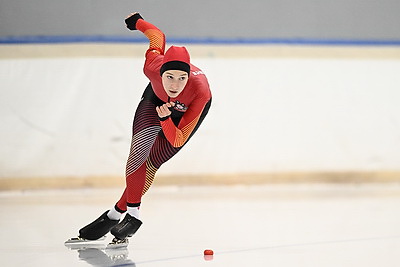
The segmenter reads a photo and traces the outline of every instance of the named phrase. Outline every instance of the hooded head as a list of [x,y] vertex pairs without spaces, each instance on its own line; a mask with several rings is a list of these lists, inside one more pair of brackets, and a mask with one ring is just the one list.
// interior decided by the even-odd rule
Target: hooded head
[[171,46],[166,52],[164,56],[163,63],[160,70],[161,77],[163,73],[168,70],[178,70],[183,71],[189,74],[190,74],[190,56],[188,52],[185,47],[183,47]]
[[166,52],[164,56],[163,63],[160,69],[160,73],[162,82],[164,89],[169,97],[174,98],[178,96],[184,89],[188,81],[190,72],[190,57],[185,47],[181,47],[171,46]]

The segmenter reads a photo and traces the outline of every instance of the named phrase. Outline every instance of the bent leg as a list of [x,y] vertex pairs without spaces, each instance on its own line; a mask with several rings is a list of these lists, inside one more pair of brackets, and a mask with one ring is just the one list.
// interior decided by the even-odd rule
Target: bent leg
[[142,193],[143,196],[152,185],[156,172],[161,166],[163,164],[173,157],[177,153],[179,152],[182,147],[177,148],[172,146],[165,137],[161,132],[156,139],[146,163],[147,168],[145,184]]
[[126,166],[126,186],[125,191],[116,205],[116,209],[123,211],[127,211],[127,203],[139,204],[141,203],[133,202],[132,198],[137,199],[135,196],[141,196],[145,181],[146,171],[146,161],[150,153],[150,151],[161,129],[160,123],[155,107],[160,104],[158,99],[154,94],[150,85],[150,83],[144,93],[141,101],[136,110],[133,122],[132,137],[130,151]]

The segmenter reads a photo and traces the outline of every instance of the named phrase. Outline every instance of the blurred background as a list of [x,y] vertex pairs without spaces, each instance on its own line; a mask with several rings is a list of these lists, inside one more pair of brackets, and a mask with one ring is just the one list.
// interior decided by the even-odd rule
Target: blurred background
[[323,182],[400,182],[400,2],[396,0],[354,0],[322,1],[306,0],[190,1],[172,0],[168,1],[42,0],[0,0],[0,180],[0,189],[59,188],[123,185],[125,164],[129,151],[133,113],[148,82],[142,71],[148,41],[140,32],[127,30],[123,19],[132,12],[139,11],[144,18],[159,27],[167,35],[167,45],[185,45],[191,54],[193,64],[203,69],[209,80],[213,94],[213,105],[204,123],[185,148],[159,170],[156,184],[218,184],[296,182],[310,181]]

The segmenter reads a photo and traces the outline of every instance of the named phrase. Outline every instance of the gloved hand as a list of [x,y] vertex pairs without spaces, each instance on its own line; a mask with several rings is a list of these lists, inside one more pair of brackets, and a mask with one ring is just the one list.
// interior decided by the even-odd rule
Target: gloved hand
[[138,19],[143,19],[139,13],[137,12],[133,13],[131,13],[125,20],[126,25],[128,29],[134,31],[132,30],[137,30],[136,27],[136,23]]

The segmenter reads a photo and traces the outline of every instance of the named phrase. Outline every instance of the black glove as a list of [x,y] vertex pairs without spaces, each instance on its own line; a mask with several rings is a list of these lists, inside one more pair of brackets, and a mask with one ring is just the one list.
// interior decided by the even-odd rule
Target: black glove
[[128,29],[134,31],[132,30],[137,30],[136,27],[136,23],[138,19],[143,19],[139,13],[135,13],[135,14],[131,16],[126,19],[125,20],[126,25]]
[[159,117],[160,122],[161,121],[164,121],[168,119],[170,117],[171,117],[172,114],[174,109],[174,106],[169,107],[168,108],[171,112],[171,114],[167,116],[163,117]]

